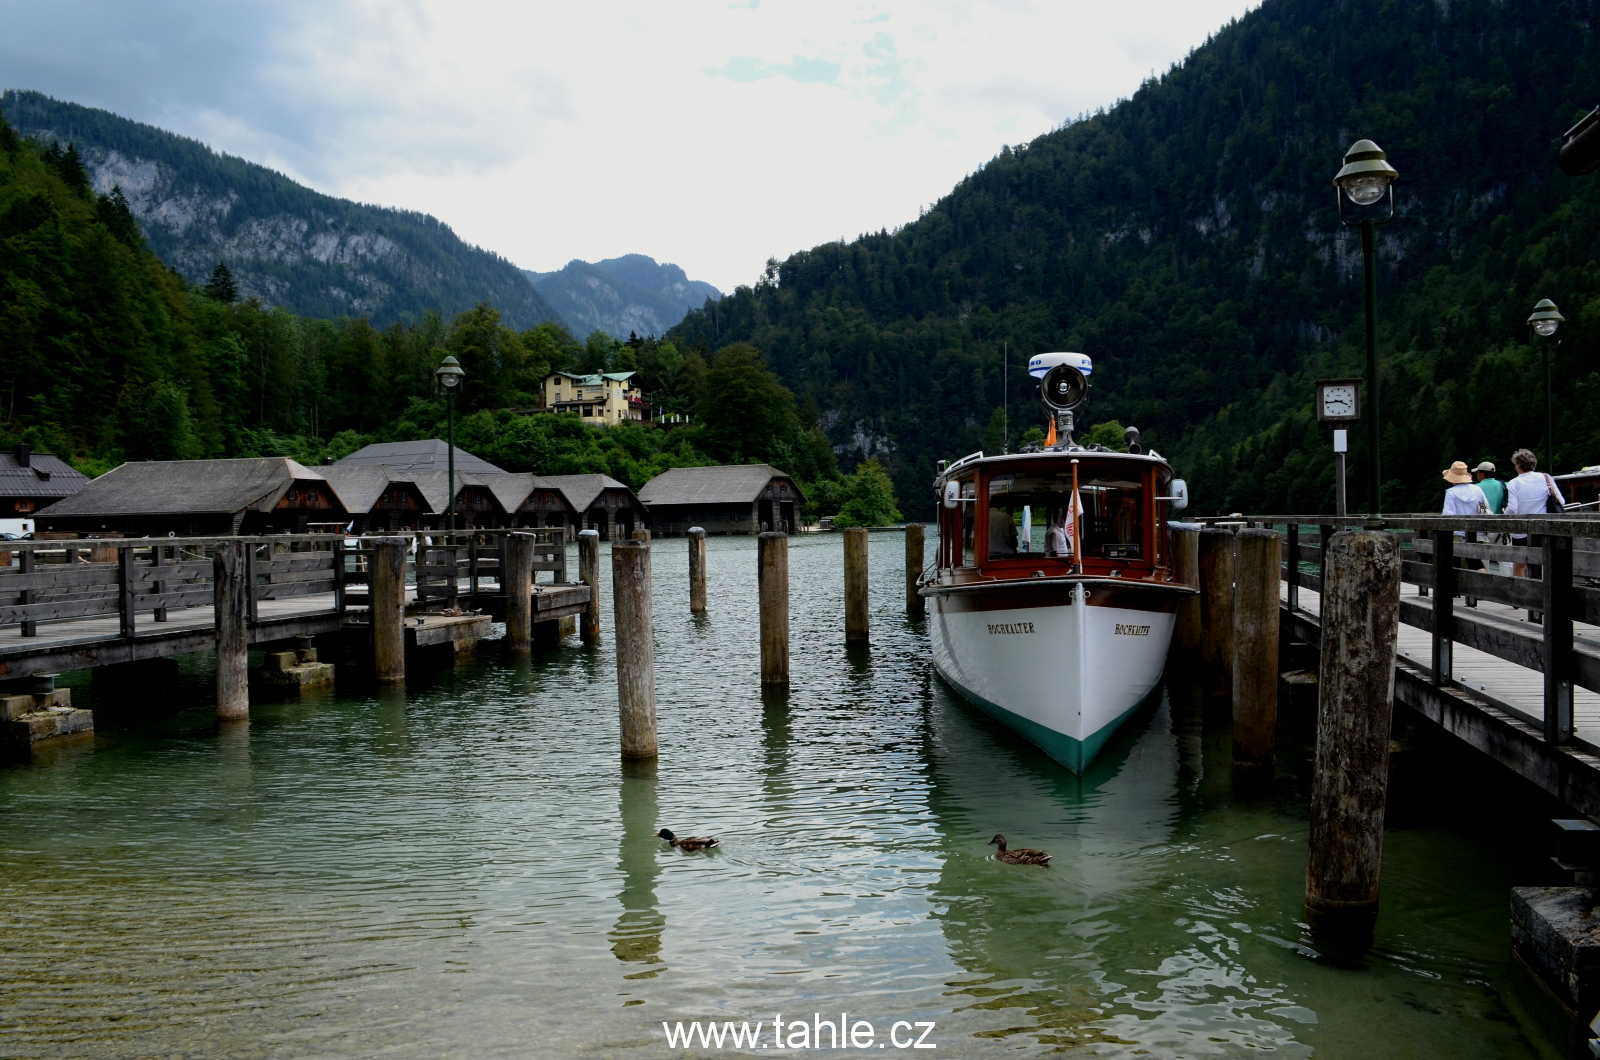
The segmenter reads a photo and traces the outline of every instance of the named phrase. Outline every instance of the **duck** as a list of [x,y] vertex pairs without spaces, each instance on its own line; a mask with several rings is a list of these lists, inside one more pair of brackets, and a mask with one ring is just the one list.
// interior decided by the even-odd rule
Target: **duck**
[[670,829],[663,828],[658,833],[658,837],[667,840],[671,846],[687,851],[693,852],[705,850],[719,845],[719,839],[709,836],[693,836],[681,838],[676,837]]
[[1044,851],[1031,848],[1019,848],[1008,850],[1006,836],[998,834],[986,845],[998,845],[998,851],[996,855],[997,860],[1009,864],[1048,865],[1052,856]]

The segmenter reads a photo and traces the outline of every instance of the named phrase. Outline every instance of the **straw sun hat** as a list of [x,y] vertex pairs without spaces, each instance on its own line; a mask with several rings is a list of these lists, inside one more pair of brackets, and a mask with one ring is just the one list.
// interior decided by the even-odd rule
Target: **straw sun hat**
[[1450,468],[1442,472],[1443,479],[1453,484],[1463,484],[1472,482],[1472,475],[1464,462],[1459,460],[1452,463]]

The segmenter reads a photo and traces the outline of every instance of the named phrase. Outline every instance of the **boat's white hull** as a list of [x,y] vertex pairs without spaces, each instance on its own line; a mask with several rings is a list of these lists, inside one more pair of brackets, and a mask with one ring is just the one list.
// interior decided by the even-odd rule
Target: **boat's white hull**
[[1109,591],[1079,584],[1056,591],[930,594],[930,633],[935,667],[963,696],[1019,732],[1068,768],[1081,773],[1120,726],[1157,686],[1163,671],[1175,618],[1167,599],[1152,594]]

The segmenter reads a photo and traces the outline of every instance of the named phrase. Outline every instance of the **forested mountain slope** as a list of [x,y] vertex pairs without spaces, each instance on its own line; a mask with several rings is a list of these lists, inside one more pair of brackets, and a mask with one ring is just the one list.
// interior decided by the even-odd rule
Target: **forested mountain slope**
[[[889,454],[900,496],[923,515],[934,460],[1001,444],[1002,348],[1010,351],[1010,441],[1042,418],[1022,357],[1039,350],[1082,349],[1097,362],[1087,422],[1131,422],[1191,480],[1200,510],[1332,511],[1331,452],[1310,408],[1313,379],[1361,372],[1360,234],[1340,226],[1331,180],[1352,140],[1374,138],[1400,172],[1397,220],[1380,230],[1379,337],[1382,361],[1384,493],[1387,510],[1437,509],[1441,469],[1455,459],[1508,461],[1513,446],[1543,447],[1541,374],[1523,322],[1537,298],[1553,297],[1569,317],[1557,355],[1557,472],[1600,461],[1600,378],[1593,371],[1600,328],[1600,175],[1571,179],[1555,170],[1558,135],[1600,99],[1595,0],[1267,0],[1124,103],[1000,153],[912,224],[772,261],[760,281],[690,315],[668,336],[685,348],[752,341],[797,394],[813,399],[835,444]],[[1354,432],[1352,497],[1364,497],[1362,432]]]
[[645,255],[631,254],[593,264],[576,259],[558,271],[543,273],[524,270],[527,277],[560,315],[562,320],[575,335],[585,336],[598,329],[624,341],[631,335],[658,336],[681,321],[689,310],[721,297],[721,292],[707,282],[689,280],[681,267],[670,263],[662,264]]
[[399,320],[418,320],[429,308],[450,315],[486,301],[499,310],[508,324],[523,329],[557,315],[510,261],[460,240],[450,228],[429,215],[355,203],[314,192],[265,167],[214,152],[201,143],[100,110],[55,100],[36,92],[10,90],[0,96],[0,111],[19,133],[43,142],[74,143],[100,194],[120,186],[151,248],[170,266],[194,283],[205,279],[220,261],[227,264],[244,295],[307,317],[364,316],[380,327]]

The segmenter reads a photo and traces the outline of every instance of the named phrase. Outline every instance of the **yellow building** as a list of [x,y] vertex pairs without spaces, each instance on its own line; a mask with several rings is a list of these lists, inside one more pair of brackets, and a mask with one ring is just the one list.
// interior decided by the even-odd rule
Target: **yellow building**
[[649,407],[633,380],[636,373],[630,372],[584,375],[555,371],[546,377],[543,384],[544,407],[552,411],[577,413],[585,422],[600,426],[611,426],[626,421],[639,421],[649,419]]

